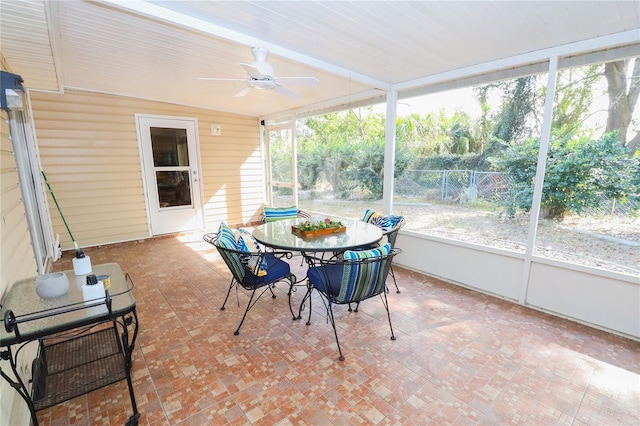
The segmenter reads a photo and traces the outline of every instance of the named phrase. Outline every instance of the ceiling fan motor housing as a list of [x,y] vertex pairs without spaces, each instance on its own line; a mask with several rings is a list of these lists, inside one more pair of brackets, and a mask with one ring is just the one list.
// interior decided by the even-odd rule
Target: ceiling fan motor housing
[[256,78],[251,75],[248,81],[248,86],[253,88],[266,90],[275,88],[275,83],[271,77],[265,76],[260,78]]

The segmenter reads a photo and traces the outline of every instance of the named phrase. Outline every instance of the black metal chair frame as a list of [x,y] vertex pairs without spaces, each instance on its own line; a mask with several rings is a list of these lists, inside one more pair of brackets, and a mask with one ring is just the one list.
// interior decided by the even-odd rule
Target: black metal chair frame
[[[391,333],[391,340],[396,340],[392,326],[391,319],[387,297],[387,291],[385,282],[390,269],[393,257],[402,251],[399,249],[393,249],[390,253],[386,255],[375,257],[351,260],[352,259],[333,258],[329,260],[321,257],[310,256],[306,256],[307,261],[311,267],[318,267],[322,272],[323,282],[328,283],[330,280],[326,267],[330,265],[342,265],[343,271],[350,266],[361,266],[373,263],[381,263],[380,268],[375,279],[374,291],[361,297],[357,297],[346,299],[339,299],[339,289],[337,294],[331,294],[315,287],[308,280],[309,291],[308,295],[309,305],[309,315],[306,325],[310,325],[312,309],[311,302],[311,294],[314,289],[321,295],[327,314],[332,326],[339,353],[339,360],[342,361],[345,359],[342,352],[337,332],[333,310],[333,304],[345,304],[350,306],[351,303],[356,303],[359,307],[359,303],[375,296],[380,296],[386,311]],[[354,312],[358,311],[357,307]]]
[[[239,286],[250,292],[250,298],[242,318],[234,334],[237,336],[243,323],[249,311],[258,301],[263,294],[268,290],[271,292],[272,298],[277,298],[273,290],[275,284],[281,281],[288,281],[290,294],[292,286],[297,282],[297,277],[290,272],[286,274],[275,277],[268,281],[257,275],[257,268],[249,265],[260,265],[267,255],[272,256],[279,260],[287,259],[291,259],[293,253],[286,251],[250,252],[235,250],[223,247],[217,244],[217,233],[212,233],[203,235],[203,239],[214,246],[218,251],[230,271],[232,276],[226,296],[220,310],[224,310],[232,289],[236,288],[236,296],[240,307],[240,303],[237,294]],[[236,256],[244,268],[244,277],[238,275],[234,265],[235,261],[232,256]],[[267,275],[269,271],[267,268]]]

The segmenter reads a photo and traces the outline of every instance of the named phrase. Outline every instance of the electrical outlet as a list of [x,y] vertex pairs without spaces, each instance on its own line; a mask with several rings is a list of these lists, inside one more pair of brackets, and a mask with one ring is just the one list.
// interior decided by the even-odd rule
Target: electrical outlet
[[221,125],[217,124],[211,124],[211,134],[214,136],[220,136],[221,134]]

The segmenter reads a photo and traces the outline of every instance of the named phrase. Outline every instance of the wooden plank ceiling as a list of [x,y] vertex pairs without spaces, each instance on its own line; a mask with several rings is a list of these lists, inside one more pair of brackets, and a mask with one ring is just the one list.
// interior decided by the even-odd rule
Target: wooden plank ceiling
[[[410,86],[434,75],[607,35],[637,32],[640,41],[640,3],[633,1],[394,1],[145,1],[29,1],[4,1],[0,3],[0,47],[5,58],[15,72],[23,76],[26,87],[39,90],[81,89],[163,101],[255,116],[270,115],[301,108],[320,107],[384,95],[390,85]],[[202,81],[197,77],[246,78],[246,73],[238,63],[253,63],[252,46],[263,46],[271,50],[267,60],[275,68],[275,77],[314,76],[321,82],[315,87],[290,87],[303,95],[297,100],[271,91],[255,90],[243,97],[233,97],[247,85],[240,81]]]

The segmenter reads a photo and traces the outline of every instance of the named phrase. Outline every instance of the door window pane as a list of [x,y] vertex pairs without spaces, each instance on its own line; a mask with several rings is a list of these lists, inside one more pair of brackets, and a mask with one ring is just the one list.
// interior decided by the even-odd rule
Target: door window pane
[[154,167],[171,166],[189,166],[187,135],[186,129],[161,128],[151,127],[150,129],[154,163]]
[[156,171],[156,179],[158,191],[159,207],[163,208],[179,206],[187,206],[191,205],[191,192],[189,176],[189,171]]

